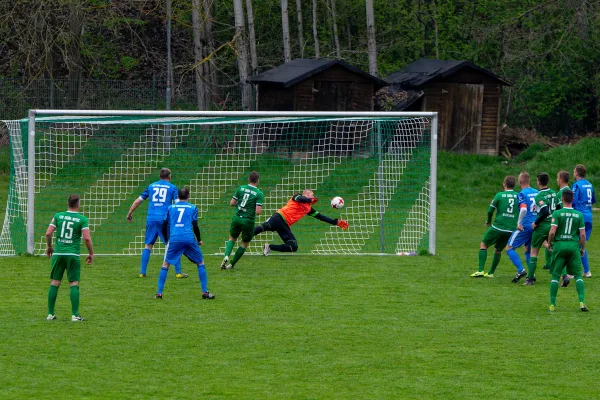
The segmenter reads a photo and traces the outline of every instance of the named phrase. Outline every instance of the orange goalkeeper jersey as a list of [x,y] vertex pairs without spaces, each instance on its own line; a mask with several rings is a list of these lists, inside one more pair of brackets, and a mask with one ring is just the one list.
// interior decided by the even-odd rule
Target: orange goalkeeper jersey
[[287,203],[286,205],[281,208],[277,211],[284,219],[287,222],[288,226],[291,226],[298,221],[305,215],[311,213],[311,211],[316,212],[312,208],[311,203],[303,203],[293,200],[299,195],[294,195]]

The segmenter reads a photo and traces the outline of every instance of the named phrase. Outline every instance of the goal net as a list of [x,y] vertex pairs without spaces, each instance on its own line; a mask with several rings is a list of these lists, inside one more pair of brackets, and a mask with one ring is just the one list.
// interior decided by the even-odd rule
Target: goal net
[[[259,187],[265,195],[263,210],[255,223],[261,223],[285,204],[293,194],[309,187],[320,200],[312,208],[330,217],[347,220],[350,228],[346,231],[307,216],[291,227],[299,245],[298,253],[327,254],[412,254],[435,252],[435,140],[435,115],[430,113],[309,113],[295,114],[259,113],[62,111],[32,111],[33,118],[5,122],[9,130],[11,149],[11,173],[6,211],[0,239],[0,256],[26,253],[43,254],[45,249],[45,231],[54,214],[65,210],[68,196],[76,192],[81,198],[81,212],[88,217],[96,253],[108,255],[139,255],[144,247],[147,201],[135,211],[133,222],[125,221],[129,208],[149,184],[158,180],[160,168],[167,167],[172,171],[172,184],[191,189],[190,202],[198,206],[204,253],[222,253],[233,212],[229,202],[237,186],[247,183],[249,172],[256,171],[260,174]],[[280,243],[280,237],[267,232],[254,237],[248,253],[260,253],[265,243]],[[342,196],[346,206],[339,210],[331,207],[330,198]],[[159,239],[154,248],[159,251],[165,249]]]

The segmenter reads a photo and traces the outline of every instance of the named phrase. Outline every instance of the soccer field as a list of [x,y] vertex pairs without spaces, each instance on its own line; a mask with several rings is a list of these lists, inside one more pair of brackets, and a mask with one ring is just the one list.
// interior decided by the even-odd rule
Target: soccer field
[[[198,278],[190,263],[182,263],[190,278],[176,281],[171,270],[163,301],[153,300],[161,258],[153,255],[146,280],[138,278],[139,257],[98,257],[92,266],[82,266],[81,314],[89,320],[83,323],[71,323],[68,290],[64,284],[59,291],[55,321],[45,321],[50,260],[40,257],[0,258],[3,271],[3,299],[0,303],[0,398],[19,399],[97,398],[258,399],[401,399],[544,399],[553,398],[588,399],[597,397],[600,345],[597,339],[599,278],[586,279],[586,301],[592,312],[580,313],[574,285],[559,290],[557,311],[548,313],[549,274],[539,267],[537,285],[529,287],[509,283],[515,271],[505,254],[493,279],[472,279],[468,275],[476,269],[478,245],[485,230],[486,207],[504,176],[528,167],[533,174],[545,160],[539,157],[526,164],[505,166],[496,158],[442,155],[440,160],[437,256],[399,257],[343,256],[245,256],[234,271],[220,271],[218,256],[206,256],[210,290],[218,296],[215,301],[201,301]],[[589,246],[593,273],[600,255],[598,241],[593,236]],[[582,149],[572,148],[573,154],[582,156]],[[554,164],[547,169],[555,174]]]

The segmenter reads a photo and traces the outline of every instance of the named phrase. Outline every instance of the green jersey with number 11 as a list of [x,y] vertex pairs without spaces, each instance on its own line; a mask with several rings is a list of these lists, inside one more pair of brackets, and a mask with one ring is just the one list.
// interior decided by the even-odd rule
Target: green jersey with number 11
[[496,211],[496,216],[492,226],[494,228],[501,231],[512,232],[516,230],[519,211],[519,206],[517,197],[517,193],[513,190],[508,190],[497,193],[490,205],[488,213]]
[[585,229],[585,224],[583,214],[580,212],[571,208],[563,208],[553,212],[551,225],[557,227],[554,239],[554,241],[571,241],[578,242],[580,237],[580,229]]
[[80,256],[80,250],[82,234],[82,230],[89,229],[88,224],[88,219],[83,215],[73,211],[66,211],[55,214],[50,224],[56,228],[56,242],[53,255],[61,255]]
[[264,196],[261,190],[254,186],[246,184],[239,187],[232,198],[238,201],[234,215],[244,219],[253,220],[255,219],[255,211],[257,206],[262,206],[264,200]]

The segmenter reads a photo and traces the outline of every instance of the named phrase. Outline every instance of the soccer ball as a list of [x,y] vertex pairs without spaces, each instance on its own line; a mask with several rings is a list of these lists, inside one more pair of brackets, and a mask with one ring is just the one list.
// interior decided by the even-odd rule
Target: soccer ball
[[333,208],[340,209],[344,206],[344,201],[342,197],[336,196],[331,201],[331,205]]

